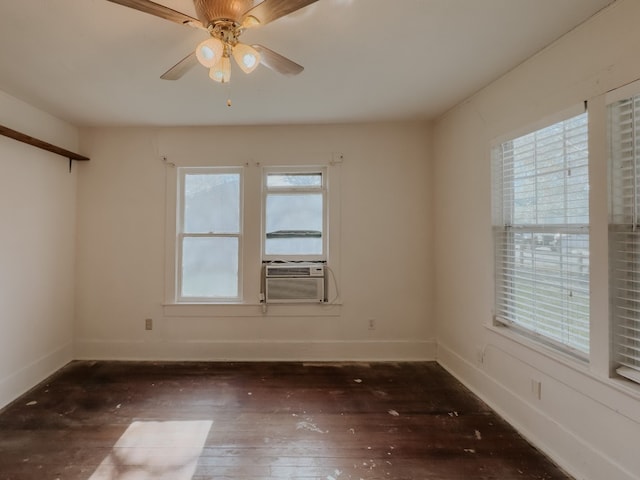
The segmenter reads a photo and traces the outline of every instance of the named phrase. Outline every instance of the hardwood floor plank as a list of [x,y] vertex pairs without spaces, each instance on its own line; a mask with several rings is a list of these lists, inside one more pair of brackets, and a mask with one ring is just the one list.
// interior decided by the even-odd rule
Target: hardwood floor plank
[[46,478],[64,480],[112,480],[145,479],[198,480],[225,479],[258,480],[295,479],[304,480],[417,479],[440,480],[518,480],[529,479],[564,480],[570,479],[468,390],[435,363],[309,364],[298,363],[114,362],[73,362],[0,412],[0,480],[30,480]]

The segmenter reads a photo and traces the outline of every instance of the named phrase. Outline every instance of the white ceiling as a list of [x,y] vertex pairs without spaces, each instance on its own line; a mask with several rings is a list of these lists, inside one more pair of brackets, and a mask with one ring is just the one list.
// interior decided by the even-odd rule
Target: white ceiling
[[[215,84],[208,77],[206,69],[198,65],[178,81],[160,80],[160,75],[187,54],[208,35],[204,31],[183,26],[103,0],[0,0],[0,89],[77,126],[122,125],[210,125],[328,123],[434,118],[525,60],[608,5],[613,0],[321,0],[289,16],[244,33],[243,42],[262,44],[305,66],[305,71],[296,77],[284,77],[262,66],[249,76],[234,68],[230,85]],[[174,9],[196,17],[191,0],[155,0]]]

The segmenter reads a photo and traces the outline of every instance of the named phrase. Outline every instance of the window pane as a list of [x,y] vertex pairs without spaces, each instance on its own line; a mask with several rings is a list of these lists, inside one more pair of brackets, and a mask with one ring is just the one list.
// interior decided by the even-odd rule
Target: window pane
[[216,174],[186,174],[184,181],[184,233],[239,233],[240,229],[240,174],[234,173]]
[[505,198],[506,202],[513,201],[513,224],[588,224],[588,180],[587,115],[580,115],[508,142],[503,147],[503,156],[506,178],[505,193],[513,197]]
[[293,188],[297,187],[308,188],[322,188],[322,174],[318,172],[319,173],[294,173],[272,174],[267,174],[267,187],[272,188]]
[[181,297],[210,298],[233,298],[238,297],[238,237],[185,237],[183,241],[182,262],[182,286]]
[[497,287],[501,300],[496,312],[503,318],[508,318],[518,326],[538,335],[585,353],[589,351],[588,319],[589,313],[589,239],[587,234],[564,234],[521,232],[512,235],[497,232],[497,250],[499,254],[499,263],[504,270]]
[[632,226],[616,225],[610,225],[610,247],[613,252],[613,267],[610,290],[613,300],[613,309],[612,313],[615,327],[616,360],[619,365],[629,368],[640,373],[640,233],[634,230]]
[[268,194],[266,201],[266,230],[265,253],[269,255],[322,255],[323,215],[323,195],[319,193],[305,193],[303,194]]

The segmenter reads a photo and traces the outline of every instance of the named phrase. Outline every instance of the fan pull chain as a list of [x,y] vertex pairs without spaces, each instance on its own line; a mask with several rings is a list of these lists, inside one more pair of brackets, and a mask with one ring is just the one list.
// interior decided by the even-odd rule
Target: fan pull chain
[[227,92],[228,96],[227,101],[227,107],[231,107],[232,106],[231,95],[231,87],[230,83],[228,84],[227,85]]

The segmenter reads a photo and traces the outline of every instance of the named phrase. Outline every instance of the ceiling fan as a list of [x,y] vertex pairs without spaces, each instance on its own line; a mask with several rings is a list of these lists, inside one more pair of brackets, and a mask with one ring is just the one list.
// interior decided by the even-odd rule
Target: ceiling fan
[[311,0],[193,0],[198,19],[149,0],[108,0],[108,1],[181,24],[207,30],[210,37],[199,44],[196,49],[163,74],[161,78],[167,80],[177,80],[199,62],[208,69],[210,78],[219,83],[229,83],[231,74],[231,56],[245,73],[251,73],[260,63],[277,72],[286,75],[296,75],[305,70],[302,66],[287,58],[261,45],[249,45],[238,41],[244,30],[269,23],[318,1]]

